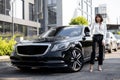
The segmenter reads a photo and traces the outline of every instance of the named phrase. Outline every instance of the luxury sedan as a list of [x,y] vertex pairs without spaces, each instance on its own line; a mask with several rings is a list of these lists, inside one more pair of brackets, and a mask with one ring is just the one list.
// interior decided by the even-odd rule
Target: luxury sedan
[[11,61],[12,64],[21,70],[31,69],[36,68],[61,68],[61,67],[69,69],[71,71],[75,72],[81,70],[83,66],[84,62],[90,60],[90,57],[92,49],[92,38],[90,35],[90,31],[88,27],[78,26],[62,26],[60,27],[55,27],[50,29],[46,32],[41,35],[40,36],[38,39],[31,41],[24,41],[17,44],[15,46],[14,52],[12,53],[10,57]]

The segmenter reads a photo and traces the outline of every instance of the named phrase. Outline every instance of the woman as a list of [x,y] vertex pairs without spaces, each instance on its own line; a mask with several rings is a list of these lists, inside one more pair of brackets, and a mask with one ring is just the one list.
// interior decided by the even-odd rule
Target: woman
[[99,51],[98,64],[98,70],[101,71],[102,71],[103,59],[103,50],[105,43],[106,33],[107,31],[106,24],[103,23],[103,19],[101,15],[99,14],[97,14],[95,18],[95,22],[91,27],[91,34],[93,35],[93,39],[92,50],[90,64],[90,72],[94,71],[93,70],[93,67],[95,59],[96,49],[96,43],[98,43],[99,47]]

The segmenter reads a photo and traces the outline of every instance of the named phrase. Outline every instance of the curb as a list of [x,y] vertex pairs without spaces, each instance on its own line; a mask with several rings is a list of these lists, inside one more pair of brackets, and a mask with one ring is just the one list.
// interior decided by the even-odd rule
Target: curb
[[10,61],[10,57],[8,56],[0,56],[0,62]]

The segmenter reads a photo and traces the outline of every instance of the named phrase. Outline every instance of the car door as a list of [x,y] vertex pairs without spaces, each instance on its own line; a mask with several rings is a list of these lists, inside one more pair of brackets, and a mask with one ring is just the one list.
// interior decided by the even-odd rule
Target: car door
[[86,59],[90,57],[92,50],[92,37],[90,35],[90,31],[88,27],[85,27],[84,32],[83,30],[84,37],[83,35],[83,40],[81,41],[83,49],[84,55],[84,56]]

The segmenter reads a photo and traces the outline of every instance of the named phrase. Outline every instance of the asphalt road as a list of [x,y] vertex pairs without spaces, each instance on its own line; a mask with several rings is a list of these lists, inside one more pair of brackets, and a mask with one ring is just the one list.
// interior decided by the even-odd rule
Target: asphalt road
[[12,66],[10,63],[11,62],[0,62],[0,80],[120,80],[120,50],[116,52],[114,52],[111,54],[106,53],[106,54],[103,67],[103,71],[101,72],[97,71],[97,61],[94,67],[94,70],[91,74],[89,71],[89,65],[90,64],[86,63],[83,68],[80,72],[70,73],[64,69],[44,69],[38,70],[24,71],[20,71]]

